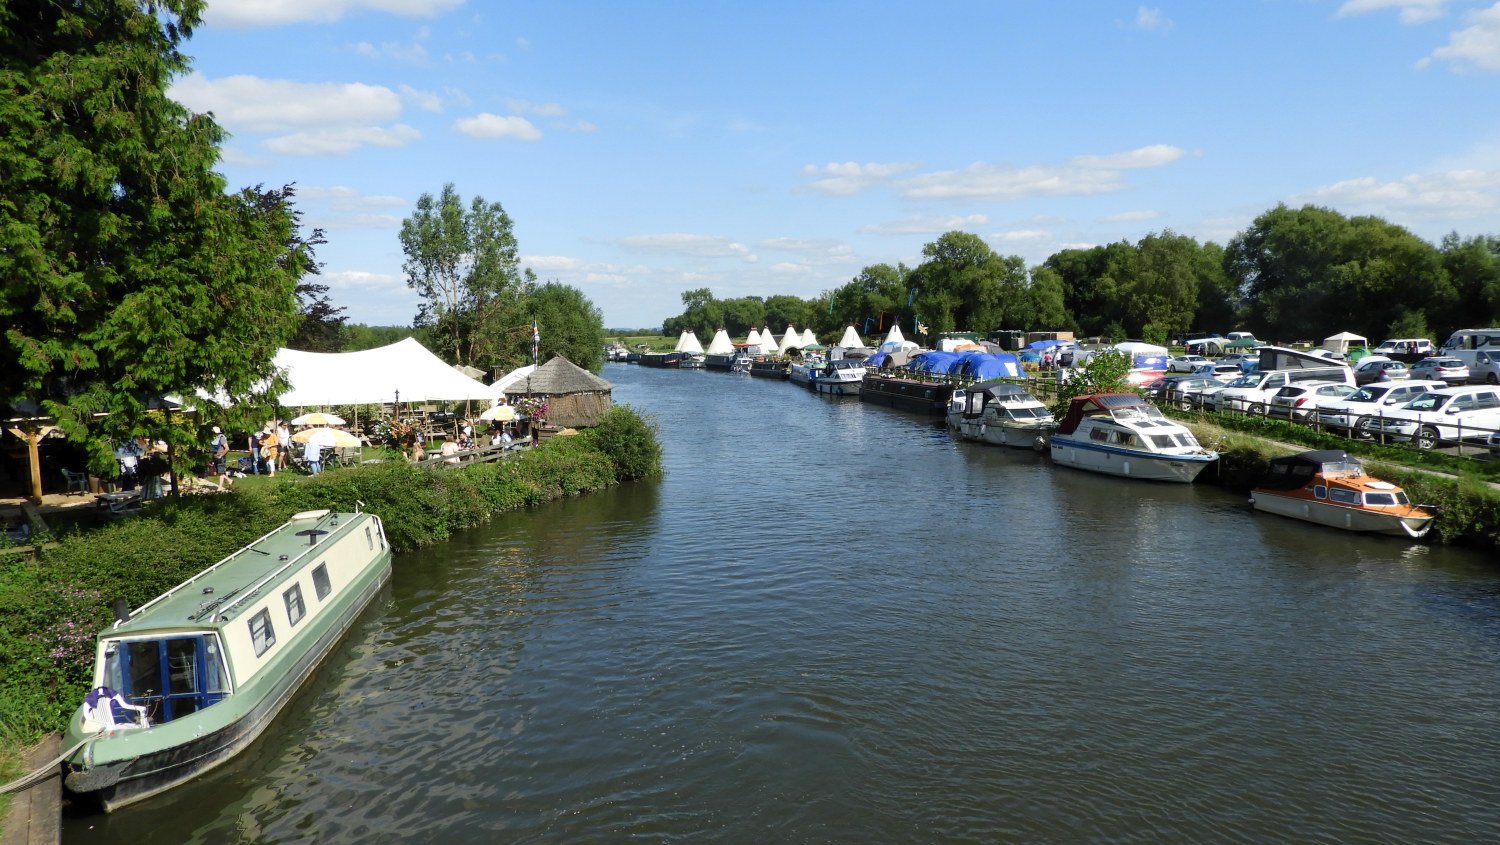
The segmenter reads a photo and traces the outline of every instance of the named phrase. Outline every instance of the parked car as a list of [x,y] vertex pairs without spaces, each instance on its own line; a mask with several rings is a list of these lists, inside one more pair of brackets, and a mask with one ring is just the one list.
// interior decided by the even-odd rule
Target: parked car
[[1406,364],[1402,362],[1383,357],[1372,356],[1361,360],[1354,369],[1355,384],[1362,385],[1378,382],[1402,380],[1410,378],[1410,371]]
[[1403,406],[1421,393],[1448,387],[1445,383],[1437,381],[1408,380],[1399,382],[1376,383],[1364,386],[1341,400],[1321,404],[1317,412],[1317,421],[1322,425],[1344,430],[1352,437],[1366,440],[1370,437],[1373,424],[1389,410]]
[[1422,359],[1440,354],[1431,341],[1419,338],[1399,338],[1385,340],[1373,350],[1373,355],[1409,363],[1413,363]]
[[1200,355],[1186,354],[1175,356],[1168,361],[1167,372],[1191,373],[1196,370],[1199,366],[1212,363],[1208,359]]
[[1295,421],[1305,421],[1313,418],[1322,403],[1340,400],[1356,392],[1357,388],[1340,382],[1301,382],[1278,389],[1272,397],[1267,409],[1267,416]]
[[1391,410],[1370,427],[1373,433],[1398,441],[1410,440],[1419,448],[1430,449],[1442,442],[1454,442],[1470,439],[1488,440],[1500,426],[1500,389],[1492,386],[1449,387],[1420,394],[1405,405]]
[[1243,374],[1241,368],[1236,364],[1230,364],[1210,362],[1199,367],[1192,371],[1191,376],[1215,378],[1227,381]]
[[1470,376],[1470,368],[1461,360],[1454,357],[1427,357],[1410,366],[1410,377],[1415,379],[1438,380],[1454,384],[1461,384],[1467,382]]
[[1277,390],[1292,383],[1291,374],[1285,371],[1273,371],[1265,373],[1246,373],[1228,383],[1224,388],[1202,394],[1204,406],[1216,411],[1242,411],[1257,415],[1264,415],[1272,394]]
[[1168,394],[1168,401],[1184,411],[1205,408],[1204,397],[1227,386],[1229,382],[1216,378],[1195,376],[1180,383]]

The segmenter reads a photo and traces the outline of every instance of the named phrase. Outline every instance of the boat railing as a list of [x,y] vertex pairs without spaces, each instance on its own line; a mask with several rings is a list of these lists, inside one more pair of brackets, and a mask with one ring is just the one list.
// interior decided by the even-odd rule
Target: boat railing
[[[255,548],[256,545],[276,534],[284,528],[285,524],[275,528],[243,547],[170,589],[161,595],[143,605],[130,614],[132,617],[141,613],[176,594],[180,590],[193,584],[223,565],[237,558],[243,554],[252,552],[264,555],[270,554]],[[122,624],[125,620],[116,620],[115,626]]]

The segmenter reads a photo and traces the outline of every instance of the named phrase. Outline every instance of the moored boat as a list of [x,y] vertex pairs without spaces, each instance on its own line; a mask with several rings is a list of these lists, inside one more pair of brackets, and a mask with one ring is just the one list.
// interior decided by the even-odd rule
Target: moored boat
[[683,352],[675,351],[671,352],[648,352],[642,354],[639,363],[644,366],[662,368],[680,368],[683,360],[686,356]]
[[753,359],[749,365],[749,374],[756,377],[779,379],[787,379],[789,375],[789,367],[788,362],[781,360]]
[[118,601],[114,626],[99,635],[91,692],[69,723],[63,745],[72,750],[64,763],[66,787],[110,811],[166,790],[227,761],[257,739],[390,577],[391,555],[380,519],[372,514],[316,510],[295,514],[288,522],[131,613]]
[[900,376],[887,373],[867,372],[861,382],[859,393],[861,401],[933,416],[945,416],[954,387],[950,384]]
[[1047,407],[1019,385],[991,380],[953,391],[946,422],[965,439],[1021,448],[1045,448],[1047,435],[1056,427],[1056,421]]
[[1251,502],[1257,510],[1351,531],[1420,538],[1430,530],[1436,515],[1418,506],[1412,505],[1401,488],[1368,475],[1360,461],[1339,450],[1317,450],[1272,459],[1267,475],[1252,492]]
[[845,358],[828,362],[812,383],[812,388],[819,393],[833,395],[858,395],[867,372],[867,368],[863,359]]
[[789,378],[793,383],[812,389],[814,381],[823,373],[824,364],[821,359],[810,358],[794,362],[790,365]]
[[1202,448],[1187,428],[1164,417],[1160,410],[1148,404],[1138,394],[1086,394],[1072,399],[1067,414],[1049,439],[1051,457],[1056,464],[1107,474],[1158,481],[1191,482],[1210,464],[1218,459],[1217,453]]

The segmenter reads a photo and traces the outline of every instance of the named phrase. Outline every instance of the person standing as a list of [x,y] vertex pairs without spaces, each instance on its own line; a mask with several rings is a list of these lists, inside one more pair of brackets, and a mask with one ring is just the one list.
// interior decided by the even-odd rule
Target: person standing
[[316,475],[320,473],[321,469],[321,446],[309,440],[304,447],[304,459],[307,464],[310,475]]
[[274,477],[280,455],[280,444],[278,436],[272,424],[268,424],[259,437],[260,452],[266,462],[269,475]]
[[219,478],[221,487],[229,486],[226,468],[226,459],[229,448],[228,438],[217,425],[211,428],[214,435],[210,445],[210,475]]
[[291,435],[289,427],[284,419],[277,423],[276,434],[278,442],[278,450],[279,456],[282,456],[284,461],[290,461],[291,449]]

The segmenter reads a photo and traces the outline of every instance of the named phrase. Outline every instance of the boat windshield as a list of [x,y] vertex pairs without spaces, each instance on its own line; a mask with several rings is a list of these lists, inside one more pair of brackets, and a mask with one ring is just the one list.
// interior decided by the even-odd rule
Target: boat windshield
[[1164,418],[1162,412],[1157,407],[1140,405],[1115,409],[1112,414],[1114,419],[1122,421],[1132,421],[1149,419]]
[[214,633],[145,639],[113,640],[105,642],[103,684],[124,694],[131,703],[146,706],[151,724],[159,724],[186,716],[220,701],[229,694],[229,683],[218,638]]
[[1405,504],[1405,498],[1404,493],[1385,492],[1374,493],[1367,492],[1363,494],[1363,504],[1373,506],[1392,506],[1400,504]]
[[1040,419],[1050,416],[1049,412],[1043,407],[1017,407],[1009,409],[1010,415],[1014,418],[1020,420]]
[[1323,463],[1320,470],[1323,475],[1330,477],[1340,477],[1354,475],[1362,475],[1364,471],[1362,465],[1358,460],[1352,460],[1327,462]]

